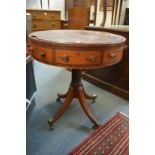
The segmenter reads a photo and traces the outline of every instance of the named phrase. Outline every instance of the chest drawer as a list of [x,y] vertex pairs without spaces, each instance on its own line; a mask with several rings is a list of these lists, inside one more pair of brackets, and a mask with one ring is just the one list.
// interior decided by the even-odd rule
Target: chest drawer
[[46,48],[38,47],[39,46],[35,47],[37,46],[32,46],[32,53],[31,53],[34,58],[39,61],[47,63],[52,63],[52,50],[50,48]]
[[61,29],[61,22],[59,21],[39,21],[33,20],[32,23],[32,28],[33,32],[35,30],[45,30],[52,29],[50,30],[55,29]]
[[100,58],[101,54],[99,51],[80,51],[82,52],[67,50],[68,51],[60,50],[56,50],[55,53],[56,57],[55,58],[56,63],[64,64],[77,65],[88,65],[93,64],[95,65],[100,64],[101,56]]
[[113,64],[119,62],[122,58],[123,52],[123,48],[117,48],[119,49],[111,50],[107,50],[104,52],[103,59],[103,64],[107,65],[110,64],[108,65]]
[[37,19],[52,20],[60,20],[60,12],[56,12],[42,11],[33,11],[28,13],[31,13],[32,17],[32,19]]

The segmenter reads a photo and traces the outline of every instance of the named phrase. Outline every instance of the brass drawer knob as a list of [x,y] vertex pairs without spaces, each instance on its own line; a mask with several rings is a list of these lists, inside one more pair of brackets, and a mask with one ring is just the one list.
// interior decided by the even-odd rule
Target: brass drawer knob
[[40,52],[40,57],[43,58],[45,57],[45,53],[44,52]]
[[28,47],[28,50],[30,53],[33,52],[33,48],[31,47],[32,46]]
[[110,53],[109,56],[112,60],[113,59],[116,57],[116,54],[114,53]]
[[88,59],[89,61],[94,62],[96,61],[96,57],[94,56],[89,56]]
[[64,62],[68,62],[69,61],[69,57],[66,55],[64,55],[61,57]]

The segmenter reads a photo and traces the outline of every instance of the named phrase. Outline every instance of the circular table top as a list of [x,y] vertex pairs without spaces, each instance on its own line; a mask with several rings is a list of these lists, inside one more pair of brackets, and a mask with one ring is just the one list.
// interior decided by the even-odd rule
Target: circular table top
[[109,33],[105,32],[100,32],[84,30],[45,30],[47,31],[42,31],[34,32],[29,35],[29,39],[32,41],[44,43],[50,45],[64,46],[79,47],[100,47],[111,46],[120,45],[124,44],[124,43],[126,39],[123,37],[119,35]]

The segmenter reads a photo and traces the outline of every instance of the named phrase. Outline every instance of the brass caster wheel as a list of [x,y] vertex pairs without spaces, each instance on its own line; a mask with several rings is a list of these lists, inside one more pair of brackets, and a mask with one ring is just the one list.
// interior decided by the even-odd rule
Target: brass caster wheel
[[54,128],[54,122],[53,124],[52,119],[49,119],[48,122],[49,126],[50,124],[50,129],[53,130]]
[[95,103],[96,101],[96,99],[93,99],[92,103]]
[[92,126],[92,129],[96,129],[100,127],[102,125],[100,124],[96,125],[96,124]]
[[96,100],[97,96],[96,94],[95,94],[92,95]]
[[60,101],[60,97],[59,96],[56,100],[58,103]]
[[95,94],[93,95],[91,96],[93,96],[93,100],[92,103],[95,103],[96,101],[97,95]]

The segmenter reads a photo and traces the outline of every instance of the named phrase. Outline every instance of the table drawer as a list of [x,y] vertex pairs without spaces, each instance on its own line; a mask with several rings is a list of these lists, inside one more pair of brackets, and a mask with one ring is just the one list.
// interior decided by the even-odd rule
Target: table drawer
[[123,48],[119,48],[117,49],[111,50],[107,50],[104,52],[103,59],[103,64],[110,64],[108,65],[113,64],[119,62],[121,60],[123,53]]
[[48,12],[44,11],[39,11],[41,12],[37,11],[39,12],[35,11],[37,12],[30,12],[32,15],[32,19],[38,19],[51,20],[60,20],[60,12],[50,12],[46,11]]
[[44,48],[36,46],[31,46],[32,48],[32,53],[31,53],[33,57],[39,61],[47,63],[52,63],[52,50],[49,48]]
[[68,50],[67,51],[63,50],[57,50],[55,51],[56,59],[56,63],[64,64],[79,65],[88,65],[92,64],[96,65],[101,63],[101,56],[100,58],[101,54],[100,51],[79,51],[81,52]]
[[52,29],[50,30],[55,29],[61,29],[61,22],[59,21],[35,21],[33,20],[32,24],[32,28],[33,32],[35,30],[45,30]]

